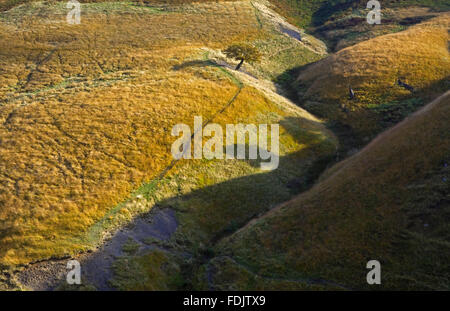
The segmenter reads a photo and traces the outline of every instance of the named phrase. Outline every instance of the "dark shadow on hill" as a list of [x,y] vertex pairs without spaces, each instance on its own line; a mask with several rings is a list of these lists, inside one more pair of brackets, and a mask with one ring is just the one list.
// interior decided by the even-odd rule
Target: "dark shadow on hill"
[[322,25],[327,21],[329,21],[332,16],[338,12],[344,11],[351,8],[361,7],[361,3],[364,3],[364,8],[367,4],[362,0],[336,0],[331,3],[329,1],[325,1],[319,9],[313,13],[312,18],[312,24],[316,27]]
[[[202,67],[219,67],[228,69],[235,70],[236,66],[229,63],[225,61],[221,60],[216,61],[208,59],[209,60],[197,60],[187,61],[181,64],[173,66],[171,70],[177,71],[189,68]],[[246,68],[241,67],[239,71],[248,75],[256,79],[258,78],[246,70],[244,69]]]
[[196,67],[197,67],[218,66],[219,65],[210,60],[194,60],[190,61],[187,61],[181,64],[173,66],[172,69],[172,70],[177,71],[182,70],[187,68]]
[[[302,137],[303,141],[298,141],[301,143],[316,142],[315,145],[304,148],[297,152],[291,153],[280,157],[278,169],[237,178],[202,188],[181,196],[174,197],[158,203],[159,206],[175,209],[178,216],[186,217],[190,213],[197,214],[200,221],[199,228],[204,227],[201,231],[208,232],[209,239],[201,242],[206,243],[213,243],[238,228],[246,224],[249,220],[270,209],[289,198],[310,188],[319,176],[334,159],[334,147],[330,141],[317,143],[321,138],[316,129],[307,130],[303,129],[295,129],[296,124],[298,127],[299,118],[289,117],[281,121],[279,125],[288,131],[293,130],[302,131],[300,136],[298,132],[292,134]],[[220,225],[214,220],[208,224],[210,219],[202,217],[211,213],[213,206],[222,206],[222,211],[214,210],[214,217],[219,217],[222,224]],[[201,204],[198,210],[186,208],[186,203],[192,201],[211,202],[212,206],[208,204]],[[245,160],[252,166],[258,168],[262,162],[270,161],[258,159],[256,160]],[[299,122],[313,124],[318,122],[303,119]],[[278,196],[272,192],[281,190],[284,195]],[[248,145],[245,152],[248,156]],[[236,144],[234,150],[238,149]]]
[[[116,259],[126,255],[123,251],[131,241],[137,246],[136,255],[157,249],[182,257],[187,255],[195,259],[181,268],[185,278],[188,279],[194,268],[212,256],[211,249],[217,241],[244,226],[250,221],[297,194],[310,188],[319,176],[334,159],[334,144],[330,141],[322,142],[317,127],[310,127],[317,122],[290,117],[280,121],[280,126],[291,132],[293,137],[302,137],[301,143],[309,143],[313,145],[294,153],[288,154],[279,158],[279,165],[277,169],[237,178],[195,190],[187,194],[177,196],[158,202],[151,212],[136,218],[127,226],[119,231],[100,248],[83,259],[82,266],[86,267],[83,277],[89,284],[93,284],[99,289],[112,289],[108,280],[113,276],[112,265]],[[251,160],[250,165],[259,167],[261,160]],[[188,280],[180,288],[187,289],[192,288]],[[173,244],[169,249],[164,245],[169,239]],[[301,128],[306,121],[308,129]],[[149,238],[156,242],[149,242]]]

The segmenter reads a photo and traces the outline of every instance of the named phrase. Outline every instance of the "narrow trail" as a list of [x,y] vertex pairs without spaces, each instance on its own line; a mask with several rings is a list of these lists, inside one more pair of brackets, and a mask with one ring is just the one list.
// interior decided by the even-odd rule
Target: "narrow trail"
[[22,85],[22,89],[26,89],[32,81],[33,77],[33,75],[41,70],[41,66],[48,62],[52,57],[58,50],[62,44],[56,44],[50,52],[42,59],[35,62],[35,68],[31,70],[29,74],[27,75],[26,80],[23,86]]

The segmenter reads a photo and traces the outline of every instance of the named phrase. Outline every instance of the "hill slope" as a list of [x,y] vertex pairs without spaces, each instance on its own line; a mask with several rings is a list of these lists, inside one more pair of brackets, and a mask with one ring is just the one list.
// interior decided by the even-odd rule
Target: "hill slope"
[[[403,119],[406,115],[414,111],[431,99],[446,91],[448,87],[450,72],[450,55],[448,49],[448,26],[450,15],[446,14],[442,16],[420,24],[402,32],[381,36],[344,49],[318,62],[304,68],[300,73],[293,87],[297,89],[300,104],[311,112],[349,128],[360,141],[369,141],[373,135]],[[412,92],[398,85],[398,79],[414,87]],[[354,90],[356,98],[349,99],[349,86]]]
[[[243,82],[225,66],[208,57],[210,51],[217,51],[234,42],[286,42],[297,49],[290,52],[292,65],[287,60],[280,66],[296,66],[320,58],[314,52],[272,28],[264,26],[249,1],[191,3],[185,0],[175,4],[160,3],[140,4],[132,2],[95,2],[82,4],[82,24],[67,25],[65,2],[46,2],[36,1],[17,6],[0,14],[1,75],[0,84],[0,265],[26,264],[32,261],[71,255],[94,248],[111,232],[163,201],[185,195],[196,190],[205,197],[201,189],[211,187],[223,201],[223,213],[217,212],[217,218],[204,216],[211,206],[209,201],[198,201],[193,209],[195,217],[206,224],[195,226],[194,217],[186,219],[188,229],[197,232],[202,243],[229,227],[231,223],[244,221],[252,215],[263,211],[295,194],[284,181],[293,180],[306,187],[313,163],[334,154],[336,141],[320,120],[270,91]],[[280,148],[282,159],[282,168],[276,174],[264,175],[252,161],[181,161],[172,167],[171,145],[175,138],[170,135],[173,125],[180,123],[192,125],[194,115],[223,125],[241,123],[280,123]],[[225,182],[241,177],[239,192],[241,214],[226,214],[229,192],[233,184]],[[246,204],[245,194],[252,189],[267,187],[277,179],[277,191],[261,198],[259,204]],[[261,51],[263,62],[276,53],[285,59],[278,45],[264,44],[271,47]],[[260,175],[259,184],[252,184],[252,175]],[[229,186],[222,188],[212,186],[222,183]],[[145,201],[135,204],[138,196]]]
[[[338,142],[323,121],[280,95],[280,85],[292,81],[293,68],[303,68],[295,84],[302,106],[328,119],[332,125],[350,129],[341,144],[355,137],[364,144],[377,133],[399,121],[448,88],[449,62],[447,45],[449,16],[445,14],[404,31],[358,44],[309,66],[325,56],[325,44],[291,25],[268,8],[266,0],[220,1],[117,1],[83,0],[81,25],[67,25],[65,1],[41,1],[11,0],[0,4],[0,248],[0,288],[51,289],[64,279],[66,255],[80,260],[84,268],[83,286],[123,290],[221,289],[365,289],[365,264],[369,258],[383,262],[383,288],[448,289],[449,218],[448,181],[448,94],[377,139],[357,155],[329,169],[314,188],[291,201],[298,194],[309,189],[329,163],[335,159]],[[175,138],[169,134],[176,123],[192,125],[194,115],[221,125],[243,123],[280,125],[280,164],[277,170],[266,172],[260,170],[260,160],[173,160],[169,149]],[[361,1],[298,1],[308,6],[312,24],[326,32],[342,22],[345,33],[348,14],[363,14],[357,10],[348,11],[349,4]],[[235,42],[249,42],[263,54],[259,63],[245,63],[239,72],[233,70],[235,61],[226,58],[221,50]],[[393,85],[398,77],[415,86],[414,94]],[[349,83],[355,89],[357,100],[346,100]],[[347,40],[339,48],[355,41]]]
[[[322,284],[328,288],[375,289],[366,284],[366,263],[373,259],[380,260],[382,267],[382,285],[375,287],[381,289],[449,289],[450,271],[448,260],[450,253],[450,169],[450,91],[392,129],[382,134],[359,153],[335,166],[325,173],[321,181],[309,191],[280,206],[223,241],[217,249],[217,255],[209,264],[214,274],[209,276],[214,288],[254,289],[263,279],[285,281],[285,287],[304,284]],[[241,278],[236,275],[248,275]]]

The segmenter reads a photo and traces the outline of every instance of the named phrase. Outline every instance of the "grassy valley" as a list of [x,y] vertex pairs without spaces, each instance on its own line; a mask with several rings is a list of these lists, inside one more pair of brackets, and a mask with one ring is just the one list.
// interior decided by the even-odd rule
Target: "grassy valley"
[[[320,172],[320,166],[310,165],[333,157],[337,142],[321,121],[274,92],[270,79],[287,68],[321,58],[319,54],[277,31],[262,17],[257,19],[255,8],[248,1],[196,4],[160,4],[156,6],[123,2],[88,3],[84,5],[83,23],[74,26],[64,23],[64,2],[34,2],[16,7],[1,14],[3,36],[0,115],[2,119],[1,138],[2,171],[1,194],[2,218],[0,260],[5,267],[50,258],[72,255],[97,247],[113,231],[137,215],[171,200],[183,202],[180,207],[172,206],[187,225],[176,234],[189,237],[190,243],[205,244],[235,223],[240,223],[299,192],[289,182],[307,187],[311,179]],[[172,124],[182,123],[192,124],[195,114],[220,124],[235,123],[281,123],[281,169],[268,177],[254,163],[239,161],[181,161],[173,167],[170,152]],[[219,50],[232,42],[250,40],[260,45],[266,44],[259,67],[246,64],[244,74],[227,69],[223,64],[226,60]],[[288,58],[273,45],[267,45],[264,40],[289,43],[302,58]],[[210,202],[201,200],[211,195],[216,196],[216,217],[209,217]],[[276,69],[264,64],[271,61],[275,52],[283,59]],[[192,213],[186,217],[184,196],[193,193],[190,206]],[[247,193],[260,192],[260,201],[247,201]],[[275,179],[280,184],[273,194],[264,188],[273,188]],[[264,84],[253,76],[269,79]],[[32,13],[36,10],[41,12],[37,19]],[[228,200],[231,193],[237,198],[233,201]],[[117,32],[118,25],[128,25]]]
[[[262,281],[280,280],[283,288],[320,285],[330,289],[369,289],[364,276],[365,263],[373,258],[383,263],[385,279],[379,289],[448,290],[449,279],[447,258],[450,251],[448,223],[449,219],[449,173],[448,164],[450,151],[449,128],[450,93],[447,93],[392,129],[382,134],[360,152],[326,171],[319,182],[309,191],[279,206],[220,243],[216,251],[218,255],[207,264],[216,267],[212,278],[212,287],[223,289],[258,289]],[[243,275],[242,269],[248,276],[235,283],[235,275]]]
[[[339,290],[370,289],[365,280],[365,263],[372,258],[382,261],[384,279],[381,289],[448,290],[449,218],[449,90],[450,62],[448,44],[449,7],[446,1],[383,1],[383,24],[367,26],[365,1],[293,1],[275,0],[195,1],[183,0],[113,1],[81,1],[81,24],[71,25],[66,22],[66,1],[12,0],[0,3],[0,247],[0,290]],[[171,152],[173,125],[183,123],[193,127],[194,116],[202,116],[204,130],[207,124],[279,124],[280,159],[278,169],[266,172],[259,167],[263,160],[173,159]],[[232,44],[250,44],[261,56],[236,70],[239,60],[228,58],[222,51]],[[69,286],[63,282],[67,258],[76,258],[86,268],[82,286]],[[415,88],[411,91],[398,84],[398,79]],[[249,151],[251,142],[248,136],[243,146]],[[349,86],[355,95],[349,98]]]

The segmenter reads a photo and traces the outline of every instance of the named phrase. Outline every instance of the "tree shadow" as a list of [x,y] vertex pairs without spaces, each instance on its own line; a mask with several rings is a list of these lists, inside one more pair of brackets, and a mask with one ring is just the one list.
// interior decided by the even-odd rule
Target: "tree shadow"
[[[233,65],[223,60],[213,60],[209,59],[207,60],[197,60],[187,61],[181,64],[173,66],[171,70],[178,71],[188,68],[203,67],[216,67],[234,70],[236,70],[236,65]],[[246,68],[240,67],[239,72],[243,73],[253,78],[258,79],[257,77],[245,69]]]
[[172,70],[177,71],[192,67],[203,67],[214,66],[212,67],[220,66],[220,65],[210,60],[191,60],[193,61],[188,61],[178,65],[173,66],[172,69]]

